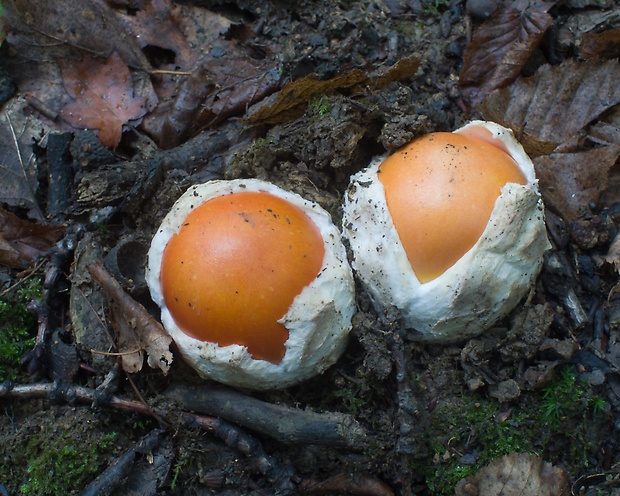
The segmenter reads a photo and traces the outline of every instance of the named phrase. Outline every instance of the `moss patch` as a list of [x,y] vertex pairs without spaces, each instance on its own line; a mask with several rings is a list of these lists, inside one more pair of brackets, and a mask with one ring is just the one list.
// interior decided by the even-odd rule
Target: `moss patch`
[[32,279],[17,290],[9,293],[0,300],[0,382],[10,379],[15,380],[22,371],[20,365],[23,355],[34,347],[37,323],[36,316],[27,309],[27,305],[32,301],[40,297],[42,291],[40,279]]
[[[482,467],[507,454],[521,452],[538,453],[547,461],[563,466],[570,472],[576,473],[588,463],[592,434],[586,431],[588,425],[593,426],[603,424],[599,421],[609,408],[587,383],[580,382],[572,367],[566,366],[557,371],[552,381],[540,391],[523,395],[515,405],[506,405],[485,397],[465,394],[456,402],[447,402],[437,405],[432,415],[431,434],[432,461],[423,460],[413,468],[425,477],[428,485],[435,495],[454,494],[454,487],[460,479],[476,472]],[[570,461],[574,466],[566,466]]]
[[21,425],[14,423],[12,433],[3,435],[4,456],[0,463],[0,478],[14,494],[40,495],[77,494],[105,467],[115,449],[116,432],[104,425],[95,418],[92,412],[80,408],[58,407],[48,411],[42,411],[28,418],[28,421]]

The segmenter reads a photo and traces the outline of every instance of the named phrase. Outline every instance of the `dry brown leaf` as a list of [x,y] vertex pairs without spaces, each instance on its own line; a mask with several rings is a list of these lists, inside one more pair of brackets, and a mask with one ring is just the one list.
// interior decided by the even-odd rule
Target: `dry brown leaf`
[[150,67],[145,56],[107,3],[95,0],[27,0],[3,0],[5,11],[4,16],[13,33],[9,33],[8,41],[17,46],[22,56],[34,60],[49,60],[66,55],[66,47],[72,47],[83,53],[95,54],[104,57],[109,56],[116,51],[126,63],[132,67],[146,69]]
[[106,146],[116,149],[120,141],[123,125],[141,118],[146,112],[147,98],[134,98],[132,80],[127,66],[115,52],[105,61],[85,57],[82,62],[66,61],[59,62],[62,72],[65,87],[75,101],[65,106],[61,111],[61,116],[68,122],[77,128],[85,128],[97,130],[100,141]]
[[471,43],[467,46],[463,58],[463,68],[459,77],[463,94],[473,105],[477,105],[493,90],[504,87],[516,79],[528,59],[540,43],[545,32],[552,25],[553,18],[544,11],[531,7],[521,11],[513,8],[502,9],[481,25],[474,33]]
[[49,128],[35,117],[26,114],[24,110],[27,105],[23,98],[17,98],[10,101],[0,114],[0,202],[13,206],[26,208],[29,212],[30,217],[40,221],[44,220],[44,216],[38,204],[36,196],[38,188],[38,167],[33,148],[34,142],[44,147]]
[[[534,76],[517,80],[510,87],[495,91],[487,97],[479,109],[486,120],[492,120],[512,129],[518,137],[525,137],[522,141],[531,157],[548,153],[562,143],[572,140],[588,125],[609,109],[620,103],[620,63],[616,60],[603,62],[582,62],[568,61],[559,66],[543,66]],[[543,148],[532,147],[532,142],[545,144]]]
[[470,496],[474,494],[478,496],[522,496],[526,495],[547,496],[566,496],[570,494],[568,477],[563,470],[543,461],[539,456],[522,453],[520,454],[515,453],[506,456],[484,467],[476,474],[460,481],[455,488],[455,496]]
[[273,100],[265,102],[253,111],[244,121],[254,125],[271,124],[275,125],[299,118],[305,110],[307,104],[314,95],[326,93],[337,90],[350,88],[368,80],[368,76],[362,70],[356,69],[343,75],[326,80],[320,80],[313,75],[288,83],[279,91]]
[[56,225],[41,225],[22,219],[0,207],[0,264],[15,268],[22,269],[30,267],[39,258],[48,254],[58,240],[64,235],[65,227]]
[[132,321],[128,319],[115,303],[111,302],[109,308],[110,324],[115,330],[116,334],[118,351],[121,355],[121,362],[123,370],[128,373],[136,373],[142,370],[144,359],[144,352],[141,344]]
[[608,185],[609,172],[614,165],[620,154],[620,146],[608,146],[577,153],[554,153],[550,155],[536,158],[534,162],[541,192],[545,205],[565,220],[570,222],[581,216],[588,208],[589,201],[601,206],[600,200]]
[[419,66],[419,60],[414,57],[406,57],[394,63],[394,65],[382,70],[375,76],[371,76],[371,87],[374,89],[380,89],[395,81],[401,81],[414,76]]
[[620,28],[595,33],[587,33],[582,36],[579,51],[580,57],[584,59],[597,58],[611,59],[620,57]]

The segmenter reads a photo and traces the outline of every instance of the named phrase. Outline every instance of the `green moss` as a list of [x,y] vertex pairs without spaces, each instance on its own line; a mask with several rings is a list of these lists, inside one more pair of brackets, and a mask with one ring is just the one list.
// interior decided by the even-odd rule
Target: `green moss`
[[558,371],[551,382],[541,391],[523,395],[518,404],[510,406],[503,405],[494,400],[475,395],[463,394],[458,403],[439,404],[433,413],[430,436],[433,459],[416,462],[415,470],[425,476],[428,486],[436,496],[453,494],[455,485],[460,479],[476,472],[484,466],[510,453],[525,452],[535,452],[541,454],[546,460],[557,463],[573,460],[577,470],[587,464],[587,456],[592,436],[586,430],[588,425],[598,425],[598,422],[585,422],[586,419],[603,415],[609,408],[605,401],[595,395],[589,385],[578,382],[572,367],[567,366]]
[[62,432],[57,432],[51,437],[47,435],[33,436],[29,441],[24,451],[25,458],[29,460],[25,475],[26,481],[18,488],[21,494],[34,495],[46,495],[71,494],[75,489],[84,487],[100,470],[100,466],[105,459],[104,454],[110,450],[117,433],[98,434],[94,438],[84,439],[74,435],[74,430],[67,430]]
[[323,95],[319,96],[314,96],[310,101],[310,105],[313,110],[320,116],[324,116],[324,115],[329,113],[332,109],[332,105],[327,96]]
[[36,316],[27,309],[27,305],[33,300],[40,298],[42,292],[41,279],[33,279],[28,281],[18,290],[5,296],[0,302],[0,382],[9,379],[15,380],[21,371],[20,365],[23,355],[34,347],[37,323]]
[[360,411],[366,404],[365,400],[357,396],[353,390],[345,388],[341,388],[333,391],[333,397],[337,398],[337,403],[341,404],[343,408],[343,411],[352,415],[355,417],[360,413]]

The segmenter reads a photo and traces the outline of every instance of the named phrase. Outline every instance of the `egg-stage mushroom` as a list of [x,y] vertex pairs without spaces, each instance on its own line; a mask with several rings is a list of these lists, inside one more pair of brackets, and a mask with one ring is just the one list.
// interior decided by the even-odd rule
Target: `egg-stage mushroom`
[[452,342],[478,335],[513,309],[529,291],[541,268],[543,254],[549,247],[544,221],[543,205],[538,191],[533,164],[510,130],[491,122],[474,121],[452,133],[434,133],[415,140],[388,157],[377,157],[368,167],[352,177],[344,202],[343,227],[353,253],[352,264],[379,312],[396,306],[412,340]]
[[190,187],[173,206],[153,238],[148,257],[147,280],[153,300],[160,306],[162,323],[185,359],[200,375],[232,386],[259,389],[283,388],[318,374],[334,363],[343,352],[354,311],[354,283],[339,231],[333,224],[328,213],[318,205],[266,182],[250,180],[216,181]]

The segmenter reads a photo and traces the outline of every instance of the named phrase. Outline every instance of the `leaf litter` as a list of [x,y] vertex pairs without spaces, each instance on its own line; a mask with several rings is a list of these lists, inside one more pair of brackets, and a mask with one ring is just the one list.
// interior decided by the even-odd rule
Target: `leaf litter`
[[12,268],[25,269],[30,267],[37,262],[39,258],[47,256],[64,234],[66,227],[55,225],[42,225],[21,219],[12,213],[0,208],[0,265],[5,265]]
[[484,467],[475,475],[462,480],[457,486],[455,492],[455,496],[518,496],[527,495],[550,496],[564,496],[569,494],[569,488],[568,477],[563,470],[544,462],[539,456],[527,454],[519,454],[515,453],[506,456]]
[[572,221],[587,213],[588,205],[592,203],[598,207],[609,206],[613,198],[601,206],[600,201],[608,189],[617,183],[617,173],[612,171],[618,159],[620,149],[617,145],[602,143],[597,148],[592,148],[598,140],[588,143],[589,129],[604,121],[605,113],[620,103],[620,63],[617,59],[605,61],[566,62],[559,66],[543,65],[533,76],[518,79],[509,87],[497,90],[490,94],[479,107],[485,118],[502,124],[512,129],[534,160],[544,199],[549,206],[567,221]]

